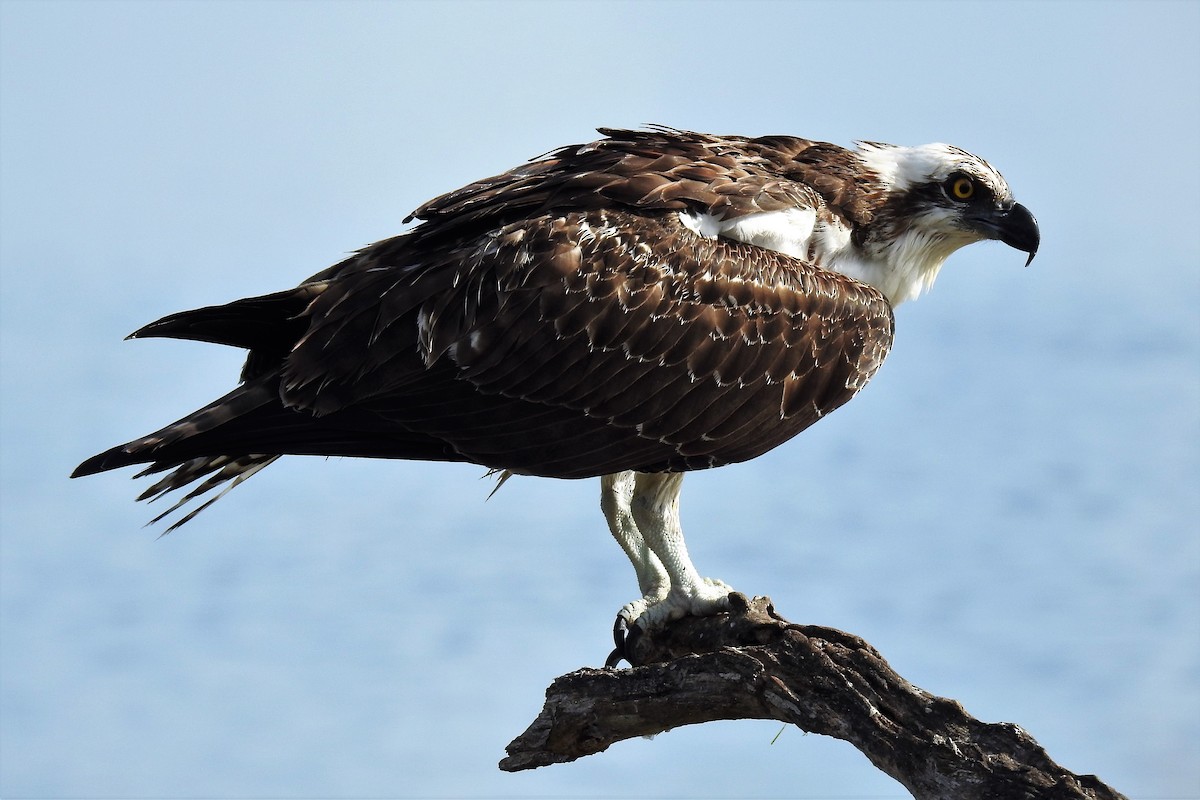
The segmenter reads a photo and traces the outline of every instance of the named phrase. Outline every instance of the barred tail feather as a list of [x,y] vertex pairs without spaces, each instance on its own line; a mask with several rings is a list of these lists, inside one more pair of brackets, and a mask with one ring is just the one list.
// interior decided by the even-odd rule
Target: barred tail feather
[[[155,523],[179,510],[187,513],[166,531],[175,530],[236,486],[283,455],[306,455],[399,458],[439,461],[467,461],[445,441],[431,435],[407,431],[371,413],[345,412],[323,417],[285,407],[279,399],[278,376],[266,375],[248,382],[214,402],[153,433],[100,453],[79,465],[71,477],[79,477],[133,465],[146,465],[136,477],[160,476],[138,499],[153,501],[169,493],[185,489],[184,497],[150,522]],[[195,500],[202,500],[199,506],[187,512],[185,506]]]
[[[171,524],[162,535],[170,533],[189,521],[241,483],[278,459],[279,455],[248,455],[240,457],[218,456],[193,458],[180,464],[141,494],[137,500],[153,502],[170,492],[181,489],[190,484],[203,479],[199,484],[165,511],[153,518],[147,525],[154,525],[192,501],[223,485],[223,489]],[[157,462],[135,476],[139,478],[168,470],[171,466]]]
[[[268,381],[246,383],[221,398],[156,432],[108,450],[85,461],[76,468],[71,477],[78,477],[137,464],[149,464],[135,478],[171,471],[139,496],[138,500],[156,500],[166,494],[201,481],[180,500],[148,524],[157,523],[189,502],[223,485],[221,491],[171,525],[166,532],[171,532],[194,517],[234,487],[274,461],[278,454],[229,454],[215,448],[207,453],[205,441],[224,426],[277,401],[277,389]],[[236,442],[225,441],[224,445],[237,452]]]

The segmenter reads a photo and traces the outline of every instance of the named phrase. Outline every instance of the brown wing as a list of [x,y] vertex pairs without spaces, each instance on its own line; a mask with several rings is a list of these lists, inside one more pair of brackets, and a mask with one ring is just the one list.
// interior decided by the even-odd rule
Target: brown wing
[[854,395],[877,369],[891,344],[892,312],[877,291],[782,255],[734,242],[703,239],[680,226],[676,212],[687,209],[727,218],[799,206],[862,231],[879,188],[851,151],[794,137],[731,138],[659,129],[640,132],[602,130],[606,139],[572,147],[435,199],[413,213],[424,222],[408,234],[377,243],[290,291],[170,316],[134,335],[194,338],[250,348],[242,387],[170,426],[87,460],[76,475],[147,462],[151,473],[175,469],[151,491],[170,491],[215,472],[202,489],[241,479],[283,453],[473,461],[526,473],[574,477],[621,470],[695,469],[750,458],[778,445]]
[[284,403],[330,416],[370,413],[403,429],[444,441],[466,460],[523,473],[575,478],[620,470],[694,469],[750,459],[787,440],[853,396],[875,372],[891,345],[892,319],[889,304],[873,289],[775,252],[730,241],[704,239],[682,226],[675,214],[590,211],[545,216],[512,223],[414,267],[373,265],[336,280],[309,308],[310,329],[288,358],[283,373]]

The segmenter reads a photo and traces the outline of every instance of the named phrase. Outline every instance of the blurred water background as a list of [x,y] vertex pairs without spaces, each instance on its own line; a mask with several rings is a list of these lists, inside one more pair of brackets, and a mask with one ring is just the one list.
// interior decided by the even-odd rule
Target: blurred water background
[[862,634],[908,679],[988,720],[1021,724],[1061,763],[1141,798],[1200,797],[1200,409],[1200,5],[1193,3],[342,3],[4,3],[0,4],[0,379],[0,795],[7,797],[905,797],[905,792],[844,743],[769,722],[709,724],[623,744],[581,762],[510,776],[496,770],[504,745],[532,719],[553,676],[604,660],[612,616],[637,591],[631,569],[603,527],[596,483],[513,479],[490,501],[481,468],[295,457],[272,466],[178,532],[158,541],[126,472],[71,483],[65,476],[84,457],[171,420],[226,391],[240,366],[237,351],[182,341],[120,341],[132,329],[170,312],[285,288],[366,243],[399,232],[402,216],[427,198],[609,126],[667,125],[723,133],[788,133],[832,141],[954,142],[994,162],[1042,223],[1043,250],[1028,270],[1020,254],[993,242],[955,254],[930,296],[898,309],[896,349],[875,381],[852,403],[793,442],[751,463],[687,477],[683,521],[697,566],[748,593],[769,594],[787,617]]

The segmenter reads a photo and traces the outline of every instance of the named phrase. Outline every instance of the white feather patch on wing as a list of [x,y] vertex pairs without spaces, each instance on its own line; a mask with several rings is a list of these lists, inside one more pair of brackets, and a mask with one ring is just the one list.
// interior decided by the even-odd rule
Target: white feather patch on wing
[[710,214],[687,211],[683,211],[678,214],[680,222],[687,228],[703,238],[715,239],[721,231],[721,223],[720,219]]
[[682,224],[705,238],[723,237],[768,249],[798,258],[806,257],[817,219],[816,210],[809,208],[792,208],[779,211],[772,211],[750,214],[730,219],[723,219],[710,214],[693,212],[680,212],[679,217]]

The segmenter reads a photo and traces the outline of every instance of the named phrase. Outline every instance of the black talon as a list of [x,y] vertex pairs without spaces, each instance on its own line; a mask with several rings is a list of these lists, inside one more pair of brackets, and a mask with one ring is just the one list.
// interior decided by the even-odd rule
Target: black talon
[[613,638],[615,646],[613,651],[608,656],[605,663],[605,668],[614,668],[619,664],[621,660],[628,660],[626,657],[626,643],[628,628],[628,624],[624,617],[618,614],[613,627]]
[[621,648],[615,648],[608,656],[605,662],[605,668],[616,668],[624,657],[624,655]]
[[629,657],[637,640],[643,635],[643,630],[635,623],[630,623],[622,616],[618,615],[613,628],[615,648],[609,655],[605,663],[606,668],[616,667],[622,659],[632,666],[636,666]]
[[614,622],[613,629],[613,638],[616,648],[623,650],[628,630],[628,621],[619,613]]

